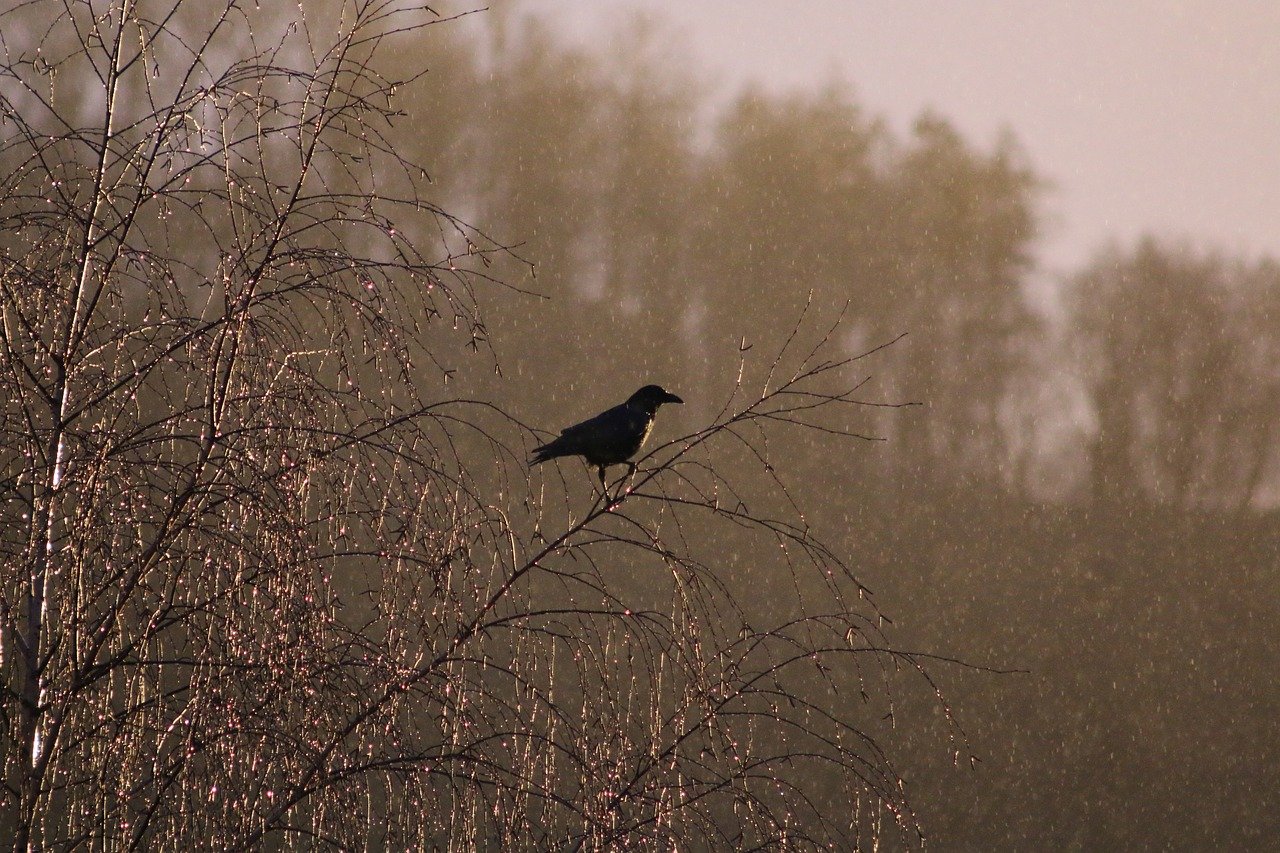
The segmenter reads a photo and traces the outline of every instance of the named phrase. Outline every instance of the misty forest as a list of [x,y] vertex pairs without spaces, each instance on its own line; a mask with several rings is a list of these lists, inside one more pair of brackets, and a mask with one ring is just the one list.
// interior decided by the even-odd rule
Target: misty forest
[[[588,48],[509,8],[461,14],[394,1],[24,0],[0,10],[0,833],[12,850],[389,849],[469,850],[1008,849],[1258,848],[1280,840],[1280,527],[1280,264],[1164,234],[1097,247],[1092,263],[1045,286],[1036,254],[1050,184],[1009,135],[977,143],[935,111],[897,133],[839,83],[786,96],[749,88],[715,104],[654,21],[636,20]],[[633,462],[597,472],[575,456],[529,465],[534,448],[653,382],[674,393]]]

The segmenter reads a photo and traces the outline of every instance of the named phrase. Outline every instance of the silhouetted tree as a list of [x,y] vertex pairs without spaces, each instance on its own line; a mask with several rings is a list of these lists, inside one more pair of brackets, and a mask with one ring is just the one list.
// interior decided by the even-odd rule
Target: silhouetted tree
[[1021,348],[1036,326],[1022,290],[1031,265],[1030,246],[1035,236],[1034,198],[1038,183],[1010,138],[1004,140],[990,153],[975,150],[944,119],[927,114],[917,121],[912,139],[895,172],[896,200],[893,235],[898,303],[878,315],[912,331],[901,365],[902,382],[912,397],[926,401],[931,410],[922,430],[902,423],[909,456],[936,470],[939,463],[955,472],[990,470],[1003,456],[999,417],[1024,362]]
[[1274,285],[1271,265],[1250,265],[1146,238],[1129,253],[1110,249],[1070,284],[1073,325],[1097,422],[1090,448],[1091,493],[1097,502],[1141,495],[1180,506],[1249,504],[1272,455],[1269,440],[1275,417],[1267,403],[1275,388],[1275,334],[1265,323]]
[[[729,109],[718,125],[696,200],[703,214],[695,219],[693,268],[707,313],[706,327],[715,339],[775,347],[788,333],[780,318],[794,316],[811,296],[821,305],[851,301],[857,317],[875,313],[884,300],[883,253],[877,242],[883,219],[885,192],[875,159],[885,141],[882,128],[863,114],[842,89],[832,86],[817,96],[772,97],[758,91],[746,91]],[[714,366],[710,374],[724,384],[732,377],[731,363]]]

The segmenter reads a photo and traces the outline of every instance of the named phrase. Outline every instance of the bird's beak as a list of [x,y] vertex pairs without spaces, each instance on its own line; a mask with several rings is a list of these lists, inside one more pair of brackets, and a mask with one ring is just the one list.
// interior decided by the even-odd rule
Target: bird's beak
[[666,392],[666,396],[662,402],[668,403],[672,403],[683,404],[684,401],[678,396],[669,392]]

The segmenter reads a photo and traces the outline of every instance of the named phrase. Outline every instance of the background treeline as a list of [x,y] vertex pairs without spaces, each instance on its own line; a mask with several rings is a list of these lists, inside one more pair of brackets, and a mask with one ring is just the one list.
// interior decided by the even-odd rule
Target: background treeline
[[847,312],[841,334],[851,354],[909,335],[876,356],[866,401],[923,405],[869,410],[859,430],[889,441],[833,456],[824,449],[799,460],[801,489],[819,510],[808,520],[845,538],[905,645],[1032,671],[1029,676],[943,678],[984,769],[956,770],[936,737],[900,744],[925,824],[945,846],[1005,844],[1068,846],[1251,844],[1276,836],[1280,702],[1273,671],[1280,645],[1274,514],[1280,387],[1280,266],[1160,238],[1103,248],[1085,270],[1047,287],[1033,260],[1044,183],[1011,137],[976,145],[938,115],[924,115],[901,137],[839,85],[785,96],[750,90],[716,107],[643,23],[593,51],[566,45],[548,25],[495,14],[467,40],[453,30],[429,47],[432,70],[403,91],[405,110],[422,120],[413,157],[431,167],[442,202],[537,266],[532,278],[516,263],[493,271],[514,289],[491,305],[486,328],[505,380],[471,377],[518,414],[544,429],[561,426],[653,379],[690,401],[665,429],[692,428],[715,412],[734,388],[742,349],[776,350],[802,311]]
[[1033,264],[1043,182],[1011,136],[983,146],[966,139],[940,115],[925,114],[901,139],[842,86],[782,96],[751,90],[714,109],[649,28],[636,27],[596,54],[557,42],[547,24],[498,18],[470,43],[453,33],[431,48],[432,69],[404,93],[406,112],[425,117],[416,154],[433,169],[442,198],[537,266],[532,278],[515,264],[504,279],[550,300],[513,299],[491,314],[489,325],[503,370],[526,381],[503,387],[541,417],[569,402],[611,395],[649,376],[690,389],[692,420],[718,404],[734,383],[739,344],[776,348],[806,303],[848,308],[849,348],[872,347],[909,332],[877,365],[874,394],[884,401],[923,403],[925,410],[908,417],[888,416],[874,428],[889,444],[849,463],[893,466],[895,482],[974,476],[1026,496],[1074,501],[1139,498],[1185,507],[1262,508],[1275,481],[1280,392],[1280,265],[1226,256],[1182,242],[1147,239],[1134,246],[1103,248],[1087,268],[1049,288]]

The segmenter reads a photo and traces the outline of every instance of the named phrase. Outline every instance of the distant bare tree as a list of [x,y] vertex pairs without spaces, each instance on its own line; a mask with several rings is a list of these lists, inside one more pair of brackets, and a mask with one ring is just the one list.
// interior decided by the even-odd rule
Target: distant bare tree
[[875,737],[896,669],[924,671],[920,656],[889,650],[875,609],[849,567],[808,528],[781,472],[787,429],[858,440],[843,410],[862,406],[856,358],[828,357],[830,332],[802,350],[798,329],[752,391],[743,382],[712,425],[654,449],[613,496],[584,494],[573,481],[530,480],[523,458],[530,432],[490,403],[445,393],[448,351],[486,345],[476,290],[498,245],[430,203],[391,138],[395,82],[376,73],[371,59],[385,37],[410,34],[439,19],[389,0],[305,4],[289,22],[242,2],[34,2],[0,13],[5,52],[0,72],[0,657],[4,784],[0,831],[17,849],[500,847],[606,849],[635,842],[745,847],[838,846],[876,835],[886,814],[909,834],[915,824],[897,776]]
[[1110,502],[1137,495],[1178,506],[1251,506],[1271,473],[1280,384],[1277,375],[1278,344],[1273,322],[1278,278],[1274,264],[1196,251],[1185,245],[1145,238],[1127,252],[1113,247],[1072,280],[1067,292],[1072,330],[1097,425],[1088,450],[1092,500]]

